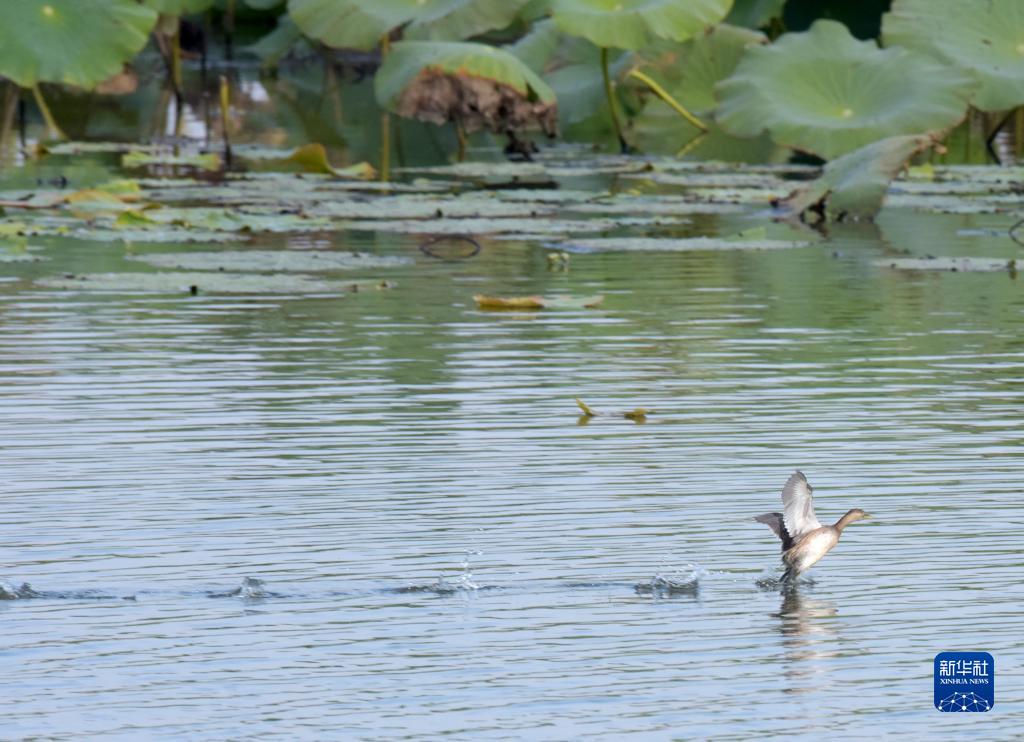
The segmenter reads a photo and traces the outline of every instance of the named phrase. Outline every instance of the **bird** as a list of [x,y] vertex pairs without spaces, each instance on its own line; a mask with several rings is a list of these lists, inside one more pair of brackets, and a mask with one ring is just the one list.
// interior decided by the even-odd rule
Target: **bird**
[[824,557],[838,542],[845,528],[853,522],[872,517],[869,513],[857,508],[849,510],[832,526],[822,526],[815,515],[812,496],[813,489],[802,472],[797,470],[788,479],[782,491],[783,513],[766,513],[753,518],[758,522],[767,524],[782,541],[782,561],[787,566],[781,582],[789,583]]

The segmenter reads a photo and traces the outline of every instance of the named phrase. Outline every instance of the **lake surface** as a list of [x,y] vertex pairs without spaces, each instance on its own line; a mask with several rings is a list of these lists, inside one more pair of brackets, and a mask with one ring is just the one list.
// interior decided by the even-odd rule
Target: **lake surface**
[[[3,464],[0,577],[36,591],[31,599],[0,601],[4,738],[373,739],[443,735],[458,739],[860,738],[873,735],[1014,737],[1024,724],[1024,592],[1022,283],[1006,274],[903,273],[873,263],[899,253],[1014,257],[1007,216],[943,216],[890,209],[873,225],[837,225],[825,242],[805,248],[747,252],[573,254],[567,271],[553,271],[538,243],[484,240],[479,256],[453,262],[428,257],[411,237],[387,234],[260,236],[261,246],[353,248],[414,259],[386,274],[396,289],[337,297],[225,297],[61,292],[32,283],[38,276],[126,268],[123,244],[38,238],[46,263],[0,265],[0,448]],[[781,484],[799,467],[815,486],[818,517],[831,523],[852,506],[871,511],[794,592],[758,585],[778,573],[778,541],[753,515],[779,509]],[[996,706],[989,714],[941,715],[932,707],[932,658],[943,650],[988,650],[997,660]],[[605,295],[599,308],[520,312],[480,311],[474,293]],[[766,221],[752,213],[703,219],[695,231],[723,235]],[[690,592],[637,592],[657,576],[698,586]],[[605,414],[581,419],[574,397]],[[638,406],[650,410],[645,423],[620,416]]]

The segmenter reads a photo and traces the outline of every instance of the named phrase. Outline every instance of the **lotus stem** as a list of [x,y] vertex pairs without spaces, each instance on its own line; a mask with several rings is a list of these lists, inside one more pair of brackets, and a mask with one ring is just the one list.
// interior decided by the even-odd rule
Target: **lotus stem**
[[236,0],[227,0],[223,17],[223,25],[225,37],[225,55],[228,60],[233,59],[233,35],[235,30]]
[[229,128],[230,90],[227,77],[221,74],[220,78],[219,97],[219,101],[221,125],[224,150],[224,156],[226,168],[230,169],[232,165],[232,153],[230,141]]
[[176,104],[175,123],[175,137],[182,137],[184,123],[183,118],[183,90],[181,64],[180,27],[180,19],[178,25],[171,39],[171,74]]
[[628,152],[629,147],[623,135],[608,66],[608,48],[602,47],[600,53],[600,58],[605,92],[614,129],[622,153]]
[[699,133],[679,150],[674,156],[678,158],[683,158],[695,149],[708,133],[705,131]]
[[49,134],[52,138],[64,140],[68,138],[58,125],[51,112],[37,84],[32,86],[32,90],[35,101],[43,117],[49,131]]
[[631,70],[627,76],[634,78],[646,85],[656,96],[666,103],[689,123],[703,132],[708,132],[708,127],[678,102],[678,101],[653,79],[638,70]]
[[12,84],[5,84],[5,102],[3,112],[0,116],[0,155],[6,147],[7,141],[12,131],[17,111],[19,98],[18,92],[18,88]]
[[[381,142],[379,176],[380,181],[387,182],[390,180],[390,140],[391,136],[390,127],[390,115],[385,111],[381,117]],[[385,32],[380,41],[381,55],[382,61],[388,54],[390,50],[390,39],[389,32]]]
[[460,119],[456,119],[454,122],[458,143],[457,161],[460,163],[464,161],[467,147],[467,137],[465,129]]

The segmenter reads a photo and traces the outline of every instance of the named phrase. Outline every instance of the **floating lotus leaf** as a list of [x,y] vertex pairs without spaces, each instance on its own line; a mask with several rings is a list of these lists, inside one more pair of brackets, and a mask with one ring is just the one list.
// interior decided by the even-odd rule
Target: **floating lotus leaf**
[[56,82],[89,89],[121,71],[123,64],[135,56],[145,45],[157,19],[157,12],[132,0],[6,0],[0,4],[0,74],[27,88],[41,82]]
[[1006,111],[1024,103],[1024,3],[1019,0],[894,0],[890,12],[883,16],[883,39],[886,45],[896,45],[933,55],[968,73],[975,80],[970,103],[984,111]]
[[405,38],[458,40],[474,36],[489,30],[507,26],[515,20],[527,0],[372,0],[289,0],[289,14],[305,34],[332,47],[370,50],[378,44],[383,35],[400,26],[405,26]]
[[821,177],[787,197],[779,205],[795,214],[802,214],[809,210],[823,211],[835,217],[871,218],[880,209],[890,182],[903,169],[910,158],[934,144],[934,140],[929,135],[918,135],[887,138],[873,143],[830,162],[825,168]]
[[384,212],[392,220],[486,217],[511,218],[533,216],[553,213],[555,207],[489,198],[474,197],[468,193],[457,197],[443,198],[426,198],[415,196],[398,196],[380,199],[346,200],[331,199],[306,207],[305,212],[312,216],[322,216],[351,219],[379,219]]
[[244,241],[247,237],[235,232],[217,232],[177,226],[166,226],[159,228],[127,229],[83,228],[74,230],[64,235],[72,238],[91,241],[136,243],[207,243]]
[[675,225],[685,223],[685,219],[673,217],[635,217],[631,219],[597,219],[565,220],[534,218],[461,218],[443,219],[359,221],[348,223],[347,228],[352,230],[422,234],[514,234],[518,233],[551,235],[560,234],[581,234],[606,232],[627,226],[655,226],[661,224]]
[[269,275],[217,272],[134,272],[78,275],[37,279],[36,284],[43,287],[62,290],[133,294],[144,293],[183,294],[325,294],[338,295],[371,288],[391,288],[387,282],[370,282],[356,283],[327,280],[296,274]]
[[331,220],[289,213],[254,213],[247,211],[206,207],[159,207],[140,212],[130,212],[120,215],[114,226],[134,230],[163,229],[170,225],[204,231],[248,232],[309,232],[330,230],[333,226]]
[[157,267],[183,270],[261,272],[327,272],[332,271],[389,268],[412,264],[412,259],[395,256],[382,256],[349,252],[282,250],[226,250],[211,252],[155,253],[135,256],[135,259]]
[[942,257],[928,256],[920,258],[900,258],[882,259],[874,261],[876,265],[905,271],[977,272],[1016,272],[1017,268],[1016,261],[1012,259],[1008,260],[995,258],[961,257]]
[[621,0],[555,0],[552,4],[552,16],[557,26],[567,34],[585,38],[601,48],[640,49],[658,39],[684,41],[712,27],[724,18],[732,5],[731,0]]
[[552,89],[521,61],[509,52],[482,44],[458,42],[436,42],[406,41],[395,44],[375,76],[376,96],[381,105],[396,111],[399,115],[440,124],[457,120],[469,131],[485,128],[498,133],[523,129],[535,123],[548,134],[554,134],[557,114],[557,103]]
[[561,243],[559,249],[574,252],[678,252],[747,250],[754,251],[800,248],[811,246],[810,242],[766,239],[737,239],[704,237],[686,238],[651,237],[612,237],[610,238],[595,238],[575,239]]
[[772,45],[747,50],[734,75],[716,86],[721,103],[716,117],[723,129],[738,136],[755,136],[767,129],[776,142],[832,159],[884,137],[939,131],[955,125],[965,114],[971,80],[930,58],[901,49],[878,49],[873,42],[855,40],[841,23],[820,19],[806,33],[786,34]]
[[135,168],[155,166],[194,168],[213,171],[221,168],[222,162],[219,153],[175,153],[163,151],[154,152],[146,151],[132,151],[125,153],[122,157],[122,166],[126,168]]

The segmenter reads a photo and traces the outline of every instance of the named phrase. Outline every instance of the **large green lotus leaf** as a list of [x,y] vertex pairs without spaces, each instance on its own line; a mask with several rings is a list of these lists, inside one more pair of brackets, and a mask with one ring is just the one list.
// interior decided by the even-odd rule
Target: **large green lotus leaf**
[[641,49],[657,38],[679,41],[687,40],[720,22],[731,8],[732,0],[604,0],[553,0],[552,16],[559,28],[568,34],[583,37],[602,48]]
[[716,118],[725,130],[737,136],[755,136],[767,129],[776,142],[832,159],[881,138],[941,130],[955,125],[965,114],[971,79],[927,57],[902,49],[878,49],[874,42],[856,41],[842,24],[820,19],[806,33],[786,34],[770,46],[748,49],[733,75],[715,88],[721,102]]
[[375,89],[378,102],[404,116],[437,123],[458,120],[469,130],[485,128],[500,132],[523,128],[536,121],[547,133],[554,133],[557,106],[555,95],[549,86],[519,59],[507,51],[482,44],[464,42],[406,41],[396,43],[375,76]]
[[143,4],[154,9],[161,14],[173,16],[179,16],[203,12],[211,7],[215,4],[215,0],[143,0]]
[[0,74],[25,87],[30,87],[39,82],[55,82],[90,89],[121,70],[124,62],[134,57],[145,44],[157,18],[156,12],[131,0],[7,0],[0,4]]
[[971,101],[975,107],[985,111],[1007,110],[1024,103],[1024,3],[1019,0],[894,0],[891,11],[883,16],[883,39],[886,45],[897,45],[934,55],[969,73],[977,81]]
[[542,74],[564,38],[551,19],[545,19],[534,24],[530,31],[512,44],[505,48],[539,74]]
[[411,39],[460,40],[475,36],[488,30],[506,28],[516,19],[527,0],[419,0],[413,0],[416,11],[406,37]]
[[891,181],[901,172],[910,158],[934,144],[934,139],[928,135],[887,137],[829,162],[820,177],[805,187],[794,192],[781,202],[780,206],[798,216],[809,210],[824,210],[828,215],[838,218],[871,218],[879,211]]
[[294,21],[305,34],[331,47],[369,50],[374,48],[385,33],[411,20],[417,7],[415,0],[374,0],[370,3],[359,0],[289,0],[289,12]]
[[527,0],[371,0],[289,0],[289,12],[303,33],[332,47],[368,50],[374,48],[385,33],[406,24],[405,37],[412,39],[460,40],[497,28],[503,28],[514,21]]
[[[631,140],[647,151],[678,152],[685,147],[688,154],[698,159],[749,162],[769,162],[784,159],[789,151],[775,145],[767,135],[748,139],[736,138],[725,132],[710,118],[716,105],[715,85],[732,74],[748,47],[766,44],[767,38],[759,32],[723,24],[708,33],[681,44],[673,42],[659,42],[637,54],[640,69],[654,79],[687,109],[702,119],[710,130],[704,134],[685,121],[668,104],[651,95],[640,114],[630,120]],[[631,85],[640,84],[630,80]],[[696,139],[692,147],[687,146]]]
[[781,18],[786,0],[734,0],[733,6],[726,19],[726,23],[753,29],[761,28],[767,25],[775,18]]

